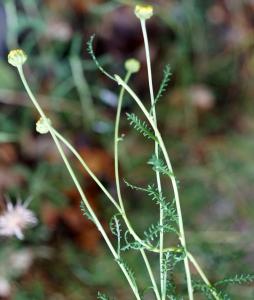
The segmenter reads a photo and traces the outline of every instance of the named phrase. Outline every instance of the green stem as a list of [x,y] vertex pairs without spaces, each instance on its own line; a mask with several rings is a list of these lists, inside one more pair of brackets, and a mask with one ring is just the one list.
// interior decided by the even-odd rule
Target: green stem
[[53,127],[53,130],[58,139],[62,141],[65,145],[75,156],[79,161],[85,170],[91,177],[95,182],[101,189],[107,197],[112,203],[118,211],[120,213],[121,213],[121,209],[117,202],[115,200],[107,190],[103,184],[102,184],[98,178],[91,170],[85,162],[81,156],[73,146],[56,130]]
[[[114,145],[114,160],[115,174],[115,178],[117,193],[118,198],[122,213],[123,218],[131,234],[133,235],[134,239],[139,241],[141,239],[134,232],[126,215],[126,213],[123,201],[120,184],[119,173],[119,149],[118,145],[120,140],[119,135],[120,118],[121,116],[122,106],[125,89],[122,87],[119,95],[118,102],[116,118],[115,122]],[[157,300],[161,300],[155,280],[151,267],[146,255],[145,251],[142,249],[140,249],[143,258],[149,274]],[[131,74],[130,70],[126,75],[124,82],[127,84],[131,75]]]
[[[120,94],[119,94],[117,110],[115,122],[114,141],[114,164],[115,178],[117,195],[122,213],[126,215],[121,192],[119,174],[119,158],[118,156],[119,152],[118,145],[120,140],[119,135],[119,131],[120,119],[122,107],[123,98],[125,90],[124,88],[121,88]],[[124,82],[127,84],[131,75],[131,72],[127,72]]]
[[198,263],[191,253],[187,252],[187,255],[189,259],[195,268],[206,285],[211,288],[211,293],[212,293],[215,300],[221,300],[221,299],[218,295],[214,289],[212,289],[212,286],[210,282],[203,271]]
[[[147,33],[146,26],[146,21],[143,19],[140,20],[144,41],[145,49],[147,65],[148,79],[150,95],[152,111],[152,114],[155,126],[157,127],[157,120],[155,104],[154,93],[151,65],[150,53]],[[163,258],[164,238],[164,234],[163,229],[161,229],[160,234],[160,242],[159,246],[160,250],[159,254],[160,268],[160,272],[161,290],[162,300],[165,300],[166,296],[166,272],[163,272]],[[161,180],[159,171],[156,171],[156,175],[157,187],[160,194],[162,191]],[[164,215],[162,206],[160,203],[160,212],[159,223],[161,228],[163,228],[163,223]],[[157,142],[155,142],[155,148],[154,152],[157,159],[159,158],[159,146]]]
[[47,118],[45,114],[41,108],[38,102],[31,91],[29,86],[25,78],[22,67],[18,67],[18,71],[23,84],[29,96],[35,107],[38,111],[40,115],[44,120],[45,124],[47,124],[50,133],[64,162],[67,169],[82,199],[96,226],[101,233],[113,256],[118,263],[119,266],[122,270],[137,300],[141,300],[139,293],[136,287],[128,273],[125,267],[121,264],[119,262],[120,257],[119,257],[107,235],[104,229],[93,210],[88,201],[84,193],[82,188],[79,183],[75,174],[64,152],[62,146],[61,146],[57,137],[55,134],[53,129],[49,123]]
[[[130,233],[132,234],[133,238],[145,247],[145,249],[151,252],[159,253],[160,249],[147,244],[138,236],[132,227],[125,213],[123,213],[120,207],[116,201],[110,194],[107,190],[92,171],[91,170],[77,151],[58,131],[53,128],[54,132],[58,139],[62,141],[65,145],[73,154],[79,161],[81,164],[91,177],[97,184],[112,203],[116,208],[123,218]],[[178,252],[182,250],[176,247],[169,247],[163,249],[163,252]]]
[[142,248],[140,251],[142,255],[146,266],[152,283],[153,287],[156,297],[157,300],[161,300],[161,299],[157,286],[151,267],[145,252]]
[[[176,179],[175,178],[170,160],[164,143],[160,133],[153,119],[145,107],[142,102],[131,88],[117,75],[114,75],[119,85],[123,86],[136,102],[142,111],[152,127],[158,140],[159,145],[161,149],[166,162],[167,166],[169,170],[172,174],[170,177],[172,184],[175,197],[177,213],[178,215],[178,221],[180,234],[179,238],[182,246],[187,252],[186,247],[185,234],[184,232],[182,215],[179,196]],[[189,265],[188,258],[187,255],[184,259],[184,263],[188,289],[189,299],[193,300],[193,290],[191,280],[191,275]]]

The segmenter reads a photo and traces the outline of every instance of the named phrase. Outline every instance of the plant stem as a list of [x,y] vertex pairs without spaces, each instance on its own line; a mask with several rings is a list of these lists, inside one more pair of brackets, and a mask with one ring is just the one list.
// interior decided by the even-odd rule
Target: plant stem
[[[153,129],[158,140],[159,145],[161,149],[167,165],[169,171],[173,173],[170,177],[172,184],[174,192],[178,217],[178,221],[180,234],[179,238],[182,246],[187,253],[186,246],[185,235],[183,226],[183,222],[181,209],[179,196],[176,179],[175,178],[170,160],[164,143],[160,133],[153,119],[145,107],[142,102],[132,89],[117,75],[114,76],[119,84],[124,87],[136,102],[140,108],[143,112]],[[190,300],[193,300],[193,290],[191,280],[191,276],[188,259],[187,255],[184,259],[185,272],[186,274],[188,292]]]
[[[121,88],[120,94],[119,94],[117,110],[115,122],[114,141],[114,164],[115,178],[117,195],[120,207],[123,214],[126,215],[121,192],[119,174],[119,158],[118,156],[119,152],[118,145],[120,140],[119,135],[119,131],[120,119],[122,107],[123,98],[125,90],[124,88]],[[131,72],[127,72],[124,81],[127,84],[131,75]]]
[[154,275],[151,268],[150,264],[148,260],[145,252],[144,249],[141,249],[140,251],[142,255],[146,266],[152,283],[153,287],[156,297],[157,300],[161,300],[161,297],[158,290],[157,285],[155,280]]
[[[147,33],[146,26],[146,22],[144,19],[140,19],[144,42],[146,57],[147,65],[148,79],[150,95],[152,111],[152,114],[155,126],[157,127],[157,120],[155,104],[153,84],[152,76],[151,63],[149,46]],[[162,300],[165,300],[166,296],[166,272],[163,271],[163,256],[164,240],[163,223],[164,215],[163,211],[162,204],[160,204],[160,213],[159,222],[161,230],[160,231],[160,242],[159,246],[160,250],[159,254],[160,268],[160,272],[161,290]],[[158,192],[161,193],[162,191],[160,175],[159,171],[156,171],[156,177]],[[155,140],[155,148],[154,152],[157,159],[159,158],[159,146],[157,142]]]
[[[126,215],[126,213],[123,201],[120,184],[119,173],[119,149],[118,145],[120,140],[119,135],[120,118],[121,116],[122,106],[125,89],[122,87],[119,95],[118,102],[116,118],[115,122],[114,145],[114,160],[115,174],[115,178],[117,193],[118,198],[122,213],[122,216],[131,234],[133,235],[134,239],[139,241],[141,239],[134,232]],[[155,280],[150,264],[148,260],[145,252],[144,249],[140,249],[143,258],[151,280],[156,297],[157,300],[161,300]],[[124,81],[127,84],[131,75],[131,72],[127,72]]]
[[[65,145],[74,155],[79,161],[81,164],[91,177],[97,184],[108,198],[113,204],[118,211],[122,216],[128,229],[132,235],[135,240],[142,244],[145,248],[147,250],[151,252],[159,253],[160,249],[152,246],[146,243],[136,234],[129,221],[125,213],[123,213],[120,207],[116,201],[110,194],[105,187],[91,170],[77,151],[56,129],[52,128],[52,129],[59,140],[61,140]],[[169,247],[163,249],[163,252],[178,252],[181,250],[176,247]]]
[[101,189],[107,197],[112,203],[118,211],[120,214],[121,212],[121,208],[105,187],[98,178],[91,170],[85,162],[81,156],[73,146],[60,134],[57,130],[53,128],[53,130],[58,139],[62,141],[65,145],[75,156],[79,161],[84,168],[85,170],[91,177],[95,182]]
[[195,268],[206,285],[211,288],[211,292],[213,295],[214,299],[218,300],[222,300],[221,299],[218,295],[214,289],[212,289],[212,286],[210,282],[203,271],[200,266],[196,260],[190,252],[187,252],[187,255],[189,259]]
[[103,237],[113,256],[122,270],[137,300],[141,300],[139,293],[135,285],[129,275],[126,269],[119,261],[119,257],[107,235],[104,229],[93,210],[88,201],[86,197],[70,164],[56,135],[55,134],[53,129],[49,123],[47,118],[45,114],[41,108],[38,102],[31,91],[29,86],[25,78],[22,67],[18,67],[18,71],[23,84],[30,98],[40,115],[44,120],[48,127],[48,129],[56,145],[58,150],[73,181],[82,199],[96,226],[101,233]]

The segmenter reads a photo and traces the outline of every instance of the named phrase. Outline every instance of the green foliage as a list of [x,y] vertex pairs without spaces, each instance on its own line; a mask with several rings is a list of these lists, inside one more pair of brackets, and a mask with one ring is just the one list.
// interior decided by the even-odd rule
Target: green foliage
[[156,172],[158,172],[164,175],[166,175],[170,177],[174,176],[173,174],[168,168],[164,161],[156,156],[157,155],[153,155],[151,159],[148,162],[148,164],[152,166],[152,169]]
[[110,223],[110,227],[111,231],[113,234],[114,235],[118,237],[121,237],[121,232],[122,232],[121,228],[121,224],[117,216],[121,215],[120,214],[116,214],[111,218]]
[[110,221],[110,227],[112,234],[116,236],[117,237],[118,245],[118,254],[120,257],[121,243],[121,234],[122,230],[121,228],[121,224],[118,218],[118,216],[121,214],[117,214],[113,216]]
[[227,278],[226,278],[222,280],[218,281],[215,284],[214,282],[214,286],[224,285],[233,284],[237,284],[239,285],[244,284],[248,284],[254,282],[254,274],[238,274],[233,277]]
[[158,92],[155,98],[154,106],[155,105],[158,101],[162,96],[166,90],[171,78],[172,72],[171,74],[171,69],[169,65],[166,65],[163,71],[163,78]]
[[179,298],[176,297],[176,287],[174,282],[172,281],[174,280],[167,280],[166,285],[166,294],[167,298],[171,300],[175,300]]
[[209,300],[214,300],[214,294],[216,294],[217,298],[221,300],[231,300],[230,296],[223,291],[219,291],[213,286],[209,286],[202,282],[198,281],[194,282],[193,281],[193,286],[194,292],[200,292],[204,294],[207,298]]
[[128,274],[132,282],[133,286],[135,286],[135,289],[138,290],[135,276],[134,272],[132,270],[122,258],[118,258],[120,259],[116,259],[117,262],[124,267]]
[[105,294],[98,292],[97,297],[98,300],[110,300],[110,298]]
[[161,191],[160,193],[158,189],[153,183],[152,185],[148,185],[147,189],[146,190],[148,194],[148,196],[150,196],[153,202],[155,202],[157,204],[162,205],[162,207],[166,206],[166,200],[164,196],[163,196]]
[[121,248],[122,251],[127,251],[132,249],[133,250],[139,250],[144,248],[144,245],[138,241],[134,241],[130,242],[128,239],[128,237],[130,234],[131,233],[127,230],[125,233],[124,237],[126,245]]
[[128,112],[127,114],[127,118],[130,123],[131,126],[140,133],[144,135],[143,136],[149,139],[151,139],[155,141],[157,141],[157,139],[150,128],[149,127],[145,121],[141,121],[138,117],[138,116],[133,113],[129,114]]
[[97,59],[94,52],[93,48],[93,44],[95,36],[95,34],[93,34],[90,38],[88,42],[87,43],[87,50],[94,62],[100,71],[105,75],[114,81],[115,81],[115,78],[106,71],[101,65]]
[[194,292],[200,292],[206,296],[208,300],[213,300],[214,298],[213,293],[212,295],[212,291],[214,288],[207,285],[202,282],[198,282],[200,281],[196,282],[193,282],[193,286]]
[[165,278],[168,277],[168,280],[166,280],[166,294],[168,299],[178,299],[176,296],[176,287],[173,278],[173,272],[175,267],[178,263],[183,261],[185,257],[185,253],[183,249],[177,253],[171,252],[167,252],[163,254],[163,258],[162,271],[164,275],[163,275]]
[[83,215],[87,217],[90,221],[94,222],[93,218],[87,209],[83,201],[81,199],[80,205],[81,213],[82,211]]
[[179,235],[177,231],[174,226],[173,226],[166,222],[163,222],[165,223],[161,226],[159,223],[155,225],[156,224],[151,224],[145,232],[144,230],[145,241],[148,242],[152,243],[159,235],[162,232],[166,233],[167,232],[172,232],[178,235]]
[[173,222],[177,222],[178,220],[177,212],[175,206],[175,201],[167,202],[165,197],[163,196],[162,192],[159,192],[157,187],[153,184],[149,185],[145,188],[137,186],[131,184],[125,180],[124,181],[127,186],[134,190],[141,191],[147,193],[151,200],[157,204],[162,206],[162,209],[164,213],[164,217],[169,223],[169,221]]

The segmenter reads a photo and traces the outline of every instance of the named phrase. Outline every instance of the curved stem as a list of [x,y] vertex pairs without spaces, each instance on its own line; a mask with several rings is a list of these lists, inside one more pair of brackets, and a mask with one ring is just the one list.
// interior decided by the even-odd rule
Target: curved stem
[[[147,65],[148,79],[150,95],[152,111],[152,114],[155,126],[157,127],[157,120],[155,104],[153,84],[152,76],[151,63],[149,46],[147,33],[146,28],[146,22],[144,19],[140,19],[141,23],[141,25],[144,41],[146,57]],[[162,300],[166,300],[166,272],[163,271],[163,258],[164,238],[164,234],[163,229],[161,229],[160,234],[160,242],[159,246],[160,250],[159,254],[160,268],[160,272],[161,290]],[[161,193],[162,191],[161,180],[159,171],[156,170],[156,177],[158,192]],[[163,223],[164,215],[163,211],[162,204],[160,204],[160,212],[159,223],[161,228],[163,228]],[[159,146],[157,141],[155,141],[155,148],[154,152],[157,159],[159,158]]]
[[[120,207],[124,215],[126,215],[121,192],[119,174],[119,156],[118,158],[119,150],[118,145],[120,140],[119,135],[119,131],[120,119],[122,107],[123,98],[125,90],[124,88],[121,88],[120,94],[119,94],[117,110],[115,122],[114,141],[114,164],[115,178],[117,195]],[[127,72],[124,82],[127,84],[131,75],[131,72]]]
[[136,287],[133,283],[126,269],[119,261],[119,257],[107,235],[104,229],[93,210],[88,201],[86,197],[70,164],[56,135],[55,134],[53,129],[49,123],[47,118],[33,94],[30,89],[24,75],[22,67],[18,67],[18,71],[23,84],[31,100],[38,111],[40,115],[44,120],[48,127],[48,129],[55,143],[58,150],[73,181],[82,199],[96,226],[101,233],[113,256],[122,270],[137,300],[141,300],[139,293]]
[[[173,171],[171,163],[164,143],[160,133],[153,119],[145,107],[142,102],[132,89],[122,80],[120,76],[114,75],[119,85],[123,86],[128,92],[136,102],[140,108],[143,112],[153,129],[157,138],[168,168],[172,174],[170,177],[172,183],[175,199],[177,212],[178,216],[178,221],[180,234],[179,238],[182,246],[187,252],[186,247],[185,234],[184,232],[182,215],[179,196],[177,184]],[[193,290],[191,280],[191,276],[188,259],[187,255],[184,259],[184,263],[187,282],[188,291],[190,300],[193,300]]]

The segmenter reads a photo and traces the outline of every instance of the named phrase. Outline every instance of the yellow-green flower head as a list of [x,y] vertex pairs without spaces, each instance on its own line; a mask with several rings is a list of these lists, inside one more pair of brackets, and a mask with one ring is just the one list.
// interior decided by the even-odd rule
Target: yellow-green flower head
[[137,73],[140,69],[140,62],[137,60],[133,58],[129,59],[125,62],[125,68],[128,72],[133,73]]
[[149,5],[136,5],[135,9],[135,13],[137,17],[141,20],[145,20],[150,19],[153,15],[153,6]]
[[51,120],[47,118],[46,120],[43,118],[41,118],[37,121],[36,126],[36,131],[41,134],[47,134],[49,131],[49,127],[51,124]]
[[27,56],[23,50],[19,49],[14,49],[16,50],[11,50],[8,55],[8,62],[15,67],[19,67],[23,65],[27,59]]

